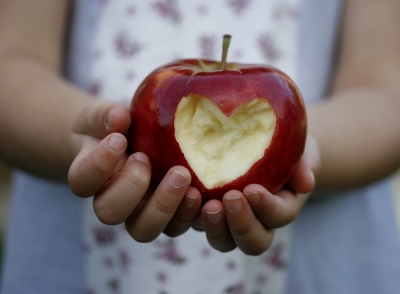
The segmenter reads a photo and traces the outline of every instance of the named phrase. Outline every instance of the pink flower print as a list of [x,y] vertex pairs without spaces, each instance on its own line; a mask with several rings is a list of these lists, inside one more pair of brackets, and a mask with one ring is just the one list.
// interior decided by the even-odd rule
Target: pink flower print
[[139,53],[143,48],[143,47],[137,40],[133,40],[130,35],[126,32],[125,31],[121,31],[116,34],[114,41],[114,45],[117,55],[118,55],[122,58],[131,58]]
[[112,258],[113,257],[107,256],[109,257],[105,257],[103,261],[104,265],[108,268],[112,268],[114,266],[114,262]]
[[201,4],[203,5],[200,5],[197,7],[197,11],[198,15],[202,15],[203,16],[208,14],[208,8],[205,4]]
[[244,286],[243,282],[240,282],[238,283],[228,287],[224,290],[224,293],[229,294],[245,294],[244,290]]
[[158,272],[157,275],[156,280],[157,278],[157,281],[163,284],[167,282],[167,274],[164,272]]
[[166,240],[168,241],[155,243],[157,246],[161,248],[161,250],[155,254],[156,258],[174,264],[180,265],[186,262],[186,258],[180,255],[177,247],[173,240]]
[[238,262],[236,262],[232,260],[233,261],[229,261],[226,266],[227,266],[228,270],[232,271],[233,269],[233,271],[238,269],[239,265],[236,263]]
[[279,7],[278,5],[273,11],[273,15],[274,19],[279,20],[286,18],[294,20],[298,19],[299,13],[298,8],[295,6],[290,5],[286,3],[279,3]]
[[128,17],[134,16],[135,15],[137,11],[135,6],[131,5],[126,8],[126,13]]
[[177,24],[181,22],[181,14],[179,10],[178,5],[176,0],[160,0],[152,3],[152,8],[158,13],[160,17],[170,21],[175,24]]
[[128,82],[133,82],[135,79],[136,73],[130,70],[128,72],[127,70],[125,77]]
[[110,292],[114,294],[118,294],[122,293],[121,290],[121,281],[117,278],[112,278],[107,284],[108,288],[112,291]]
[[105,246],[110,245],[114,243],[116,238],[114,230],[110,227],[102,226],[103,227],[98,227],[93,229],[92,231],[93,237],[95,241],[98,246]]
[[243,11],[247,9],[251,1],[252,0],[228,0],[228,2],[229,6],[233,9],[236,14],[239,15],[243,13]]
[[210,256],[212,252],[211,248],[203,248],[201,252],[201,256],[206,257],[210,257]]
[[257,276],[255,282],[256,280],[257,285],[261,286],[265,285],[268,279],[268,278],[265,274],[261,274]]
[[276,269],[283,269],[287,268],[288,264],[287,263],[284,259],[284,245],[282,244],[277,244],[269,249],[269,253],[266,257],[265,259],[265,263],[270,265]]
[[124,271],[126,272],[132,264],[132,259],[127,250],[123,249],[121,249],[118,253],[118,255],[119,263],[123,270]]
[[260,49],[265,59],[270,62],[274,62],[275,61],[281,57],[281,53],[279,49],[277,48],[275,40],[271,35],[272,34],[265,33],[267,34],[261,34],[257,40],[259,49]]
[[98,81],[94,81],[90,83],[88,88],[88,92],[93,95],[96,96],[100,94],[102,87],[103,87],[102,82]]
[[201,52],[200,53],[202,57],[207,58],[211,58],[214,56],[216,48],[216,39],[214,35],[204,35],[199,38],[200,48]]

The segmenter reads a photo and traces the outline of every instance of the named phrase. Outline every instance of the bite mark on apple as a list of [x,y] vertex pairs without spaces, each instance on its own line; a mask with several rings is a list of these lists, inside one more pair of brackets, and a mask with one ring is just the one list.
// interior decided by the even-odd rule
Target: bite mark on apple
[[276,115],[273,109],[266,99],[256,98],[243,105],[228,117],[209,99],[195,94],[191,94],[181,100],[176,110],[174,123],[175,137],[188,163],[194,172],[207,189],[221,187],[243,175],[259,160],[264,156],[265,151],[270,144],[275,130],[276,122]]

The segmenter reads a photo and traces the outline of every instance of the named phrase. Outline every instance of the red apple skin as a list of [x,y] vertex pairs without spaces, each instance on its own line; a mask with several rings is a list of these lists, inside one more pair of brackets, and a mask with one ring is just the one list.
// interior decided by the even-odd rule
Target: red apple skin
[[[265,65],[239,65],[239,69],[231,70],[202,71],[199,67],[201,61],[194,59],[187,59],[177,61],[158,68],[149,75],[138,88],[133,98],[130,110],[132,119],[132,123],[128,139],[133,152],[144,152],[149,156],[152,166],[152,180],[154,184],[158,184],[170,168],[177,165],[181,165],[187,167],[191,173],[192,179],[191,185],[199,189],[202,194],[204,203],[211,199],[221,199],[226,192],[233,189],[242,191],[245,186],[254,183],[260,184],[274,194],[285,185],[292,174],[304,150],[307,129],[305,105],[298,89],[288,76],[275,68]],[[265,151],[264,156],[251,167],[246,174],[221,187],[207,190],[190,167],[185,158],[175,138],[174,121],[176,109],[181,99],[191,94],[197,94],[208,98],[228,117],[244,104],[256,98],[265,98],[274,109],[276,116],[276,126],[270,146]],[[218,62],[210,60],[201,60],[206,64],[219,64]]]

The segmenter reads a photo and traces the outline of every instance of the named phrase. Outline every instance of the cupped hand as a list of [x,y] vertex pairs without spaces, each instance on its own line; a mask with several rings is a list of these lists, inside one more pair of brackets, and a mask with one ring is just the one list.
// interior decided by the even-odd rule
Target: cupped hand
[[130,126],[130,115],[128,110],[120,105],[98,101],[94,101],[81,112],[76,120],[71,138],[71,150],[76,156],[69,170],[68,177],[68,182],[73,193],[81,197],[87,197],[94,196],[93,207],[98,219],[106,224],[113,225],[125,222],[127,230],[134,239],[140,242],[150,242],[165,230],[171,235],[179,235],[186,231],[197,216],[201,203],[201,197],[198,191],[193,188],[189,189],[191,175],[185,167],[179,166],[172,167],[167,173],[161,183],[155,188],[150,185],[151,179],[151,164],[148,157],[143,153],[126,154],[127,141],[124,135]]
[[203,207],[201,217],[207,237],[208,241],[212,247],[222,252],[226,252],[238,248],[248,255],[260,255],[269,248],[273,240],[274,233],[274,229],[285,226],[294,220],[307,200],[315,185],[315,174],[318,172],[320,164],[318,147],[316,142],[312,137],[308,137],[305,151],[293,175],[289,181],[286,187],[275,194],[271,193],[261,185],[253,184],[249,185],[242,191],[233,190],[226,193],[223,197],[222,202],[217,200],[212,200],[206,203]]

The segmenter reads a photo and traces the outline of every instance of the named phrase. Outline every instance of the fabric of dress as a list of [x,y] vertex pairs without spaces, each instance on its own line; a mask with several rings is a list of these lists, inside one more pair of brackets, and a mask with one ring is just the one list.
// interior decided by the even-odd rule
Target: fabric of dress
[[[380,293],[397,294],[400,287],[400,247],[393,206],[391,181],[387,180],[367,187],[322,199],[309,201],[292,227],[291,251],[287,267],[286,294]],[[46,181],[18,172],[15,177],[7,235],[0,294],[41,293],[83,293],[86,282],[83,251],[91,250],[84,245],[81,233],[82,223],[81,215],[82,201],[70,193],[67,186]],[[327,93],[334,55],[335,44],[341,9],[341,1],[300,0],[300,32],[299,53],[296,81],[308,104],[316,103]],[[74,83],[94,93],[100,90],[98,82],[89,79],[89,68],[93,52],[92,42],[96,33],[101,6],[112,0],[76,0],[68,66],[66,74]],[[168,242],[159,242],[157,246],[160,257],[170,260],[180,256]],[[121,250],[119,263],[114,265],[123,269],[125,265],[135,264],[136,259],[129,259]],[[158,11],[164,11],[162,4],[175,2],[170,0],[160,1],[150,1]],[[239,9],[252,1],[226,0]],[[110,293],[118,293],[118,281],[109,283]],[[227,289],[228,293],[241,293],[241,285]],[[107,233],[98,235],[100,240],[107,243],[110,237]],[[120,72],[126,76],[128,86],[136,76]],[[135,14],[135,8],[127,9],[128,14]],[[113,260],[103,261],[113,266]],[[160,283],[166,277],[159,274]],[[123,32],[119,40],[126,40]],[[130,97],[118,97],[128,101]],[[206,256],[210,251],[204,250]]]
[[[295,79],[298,57],[298,0],[217,1],[213,0],[191,1],[143,1],[104,1],[99,12],[99,18],[92,51],[92,60],[90,68],[90,89],[100,99],[121,101],[128,105],[135,90],[148,73],[159,66],[180,58],[198,57],[220,60],[223,34],[231,34],[232,38],[228,59],[236,62],[249,63],[268,63],[282,70]],[[124,225],[112,227],[101,224],[93,212],[93,205],[89,200],[84,213],[84,230],[88,275],[88,292],[98,294],[115,292],[124,293],[183,293],[187,294],[214,293],[283,293],[286,279],[290,238],[290,227],[275,231],[275,238],[270,250],[257,257],[247,256],[238,249],[228,253],[219,253],[208,244],[205,234],[191,230],[175,239],[162,235],[150,244],[138,244],[127,234]]]

